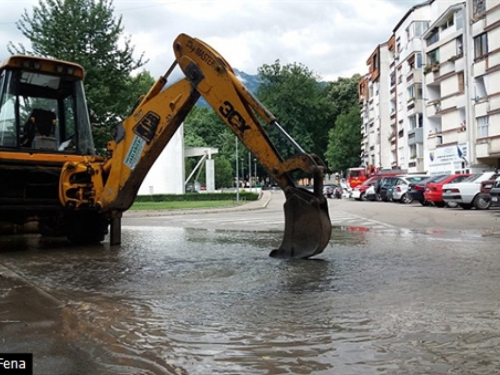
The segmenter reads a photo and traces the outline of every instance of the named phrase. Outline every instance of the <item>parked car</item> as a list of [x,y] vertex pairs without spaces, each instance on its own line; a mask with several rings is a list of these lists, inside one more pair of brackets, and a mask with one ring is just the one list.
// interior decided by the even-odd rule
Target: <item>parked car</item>
[[489,206],[497,206],[497,202],[496,201],[494,205],[492,201],[491,202],[491,197],[490,192],[494,185],[496,181],[498,175],[494,175],[491,179],[483,181],[481,183],[479,196],[484,200],[489,202]]
[[407,175],[405,176],[400,176],[393,186],[391,190],[391,194],[390,195],[393,201],[402,203],[409,204],[413,202],[413,196],[408,192],[410,185],[417,183],[426,179],[430,176],[426,175]]
[[[445,203],[442,197],[443,185],[453,183],[458,183],[470,177],[470,174],[450,174],[452,175],[447,175],[443,178],[428,182],[425,186],[425,190],[423,195],[426,202],[427,202],[438,207],[444,207]],[[452,204],[456,206],[456,202]]]
[[373,176],[368,179],[364,181],[361,185],[359,185],[352,190],[351,197],[356,200],[366,200],[366,192],[369,187],[374,185],[383,177],[381,176]]
[[480,191],[481,182],[492,178],[495,174],[495,172],[491,171],[480,174],[475,174],[464,180],[458,183],[451,183],[443,185],[443,191],[442,198],[445,203],[450,202],[456,203],[464,209],[470,209],[474,207],[477,209],[488,209],[491,201],[487,201],[479,195]]
[[332,198],[333,196],[333,190],[334,190],[332,186],[330,185],[323,187],[323,195],[327,198]]
[[498,177],[494,184],[489,193],[491,198],[491,205],[492,207],[496,207],[500,206],[500,180]]
[[393,176],[395,177],[384,177],[378,181],[376,185],[375,186],[375,196],[368,196],[367,194],[367,199],[381,201],[389,201],[390,197],[390,195],[388,195],[389,191],[395,184],[399,179],[400,178]]
[[338,185],[334,184],[331,184],[323,186],[323,195],[327,198],[332,198],[336,196],[336,192],[340,191],[340,194],[342,194],[342,188]]
[[444,180],[449,175],[434,175],[418,182],[414,183],[409,186],[408,191],[414,201],[418,201],[422,206],[426,206],[431,203],[427,200],[426,201],[424,194],[426,189],[426,185],[429,183],[438,182]]

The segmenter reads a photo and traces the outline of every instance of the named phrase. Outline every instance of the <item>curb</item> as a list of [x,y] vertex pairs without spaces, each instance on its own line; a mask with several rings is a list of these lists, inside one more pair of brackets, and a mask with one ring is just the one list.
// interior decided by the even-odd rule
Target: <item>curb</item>
[[179,215],[215,213],[235,211],[249,211],[263,209],[267,207],[272,198],[271,192],[267,191],[263,191],[260,198],[256,201],[249,202],[239,206],[199,209],[188,209],[154,210],[140,210],[134,211],[128,210],[123,213],[123,218],[167,216]]

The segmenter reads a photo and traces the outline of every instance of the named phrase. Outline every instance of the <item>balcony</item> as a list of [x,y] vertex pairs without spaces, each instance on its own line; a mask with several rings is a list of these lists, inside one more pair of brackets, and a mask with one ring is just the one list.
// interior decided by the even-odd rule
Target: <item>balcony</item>
[[452,56],[454,57],[444,61],[439,70],[439,75],[442,76],[443,76],[449,73],[454,73],[455,71],[455,60],[456,56]]
[[461,108],[465,107],[466,103],[465,94],[461,94],[459,95],[449,96],[441,100],[441,104],[440,106],[442,110],[444,110],[452,108]]
[[474,77],[476,77],[484,75],[486,72],[486,68],[487,64],[486,63],[486,59],[483,59],[478,61],[473,64],[473,73]]
[[423,72],[425,79],[425,84],[428,85],[438,85],[439,83],[437,81],[440,75],[440,66],[437,62],[436,64],[430,65],[426,65],[423,70]]
[[439,112],[441,109],[441,101],[439,100],[435,100],[430,102],[429,102],[427,106],[426,107],[426,116],[429,117],[440,117]]
[[422,79],[423,75],[422,69],[415,69],[417,70],[413,70],[413,79],[414,83],[422,83]]
[[483,33],[486,27],[486,19],[484,18],[479,20],[478,20],[472,24],[472,35],[475,36],[479,35],[479,34]]
[[426,148],[431,150],[442,144],[443,144],[442,138],[442,134],[430,133],[427,139],[427,144]]
[[463,55],[463,53],[460,57],[459,55],[455,61],[455,71],[457,72],[464,71],[465,67],[465,59]]
[[500,153],[500,138],[495,138],[491,139],[488,139],[482,140],[476,143],[476,153],[477,157],[491,157],[491,155]]
[[487,115],[489,110],[490,110],[490,105],[489,101],[477,101],[474,107],[475,116],[478,117],[485,116]]
[[421,144],[423,143],[423,128],[416,128],[408,131],[408,145]]
[[410,116],[416,113],[422,113],[423,108],[421,99],[410,99],[407,104],[407,116]]
[[408,164],[408,171],[409,173],[422,172],[424,171],[424,161],[422,157],[417,157],[410,160]]

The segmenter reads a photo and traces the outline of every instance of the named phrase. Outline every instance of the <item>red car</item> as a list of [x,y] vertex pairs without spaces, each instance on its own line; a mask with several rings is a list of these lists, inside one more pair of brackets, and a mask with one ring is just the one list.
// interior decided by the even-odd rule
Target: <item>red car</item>
[[445,203],[442,198],[442,189],[443,185],[450,183],[457,183],[462,181],[470,176],[470,174],[452,174],[441,180],[437,182],[430,182],[426,184],[424,195],[425,200],[433,204],[438,207],[444,207]]

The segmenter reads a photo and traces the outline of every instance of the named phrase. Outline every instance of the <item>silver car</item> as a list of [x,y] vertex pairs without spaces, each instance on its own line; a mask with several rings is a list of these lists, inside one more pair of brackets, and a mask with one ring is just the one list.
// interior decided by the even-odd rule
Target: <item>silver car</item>
[[408,175],[404,176],[397,176],[400,178],[392,188],[392,200],[396,202],[404,203],[408,204],[412,203],[413,199],[412,195],[408,191],[410,185],[417,183],[430,177],[427,175]]
[[449,203],[456,203],[464,209],[470,209],[474,207],[477,209],[484,209],[489,208],[484,204],[484,200],[480,197],[481,182],[487,180],[492,179],[496,172],[490,171],[492,172],[486,172],[482,174],[475,174],[464,180],[458,183],[452,183],[443,185],[443,192],[442,197],[444,202]]

